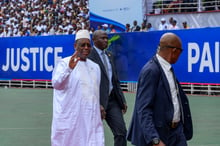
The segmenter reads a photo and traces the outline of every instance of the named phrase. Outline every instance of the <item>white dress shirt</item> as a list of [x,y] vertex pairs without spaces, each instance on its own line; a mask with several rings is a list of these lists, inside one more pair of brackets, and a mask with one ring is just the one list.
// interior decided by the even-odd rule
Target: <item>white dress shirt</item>
[[169,84],[171,94],[174,108],[173,122],[179,122],[180,120],[180,107],[178,99],[177,95],[178,96],[176,87],[175,83],[176,84],[174,79],[173,74],[171,71],[171,67],[170,63],[167,62],[167,61],[157,54],[156,55],[156,56],[165,74]]
[[[106,68],[108,68],[108,72],[107,72],[109,80],[109,94],[110,94],[113,88],[112,82],[111,78],[112,80],[112,68],[108,57],[106,53],[105,52],[105,56],[107,63],[108,67]],[[100,58],[101,58],[101,59],[103,63],[104,66],[104,61],[102,57],[102,53],[103,51],[99,49],[95,46],[94,47],[98,53]]]

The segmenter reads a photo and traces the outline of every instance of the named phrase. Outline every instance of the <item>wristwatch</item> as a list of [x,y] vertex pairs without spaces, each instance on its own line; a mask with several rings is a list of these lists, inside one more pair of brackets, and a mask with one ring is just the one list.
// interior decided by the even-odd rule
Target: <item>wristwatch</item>
[[153,146],[154,145],[158,145],[160,143],[160,139],[158,138],[154,138],[152,141]]

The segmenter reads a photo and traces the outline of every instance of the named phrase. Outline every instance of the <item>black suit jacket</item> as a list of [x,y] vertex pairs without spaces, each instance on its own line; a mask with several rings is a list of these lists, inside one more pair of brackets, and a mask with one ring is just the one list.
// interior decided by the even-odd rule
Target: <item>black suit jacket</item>
[[[170,94],[169,84],[164,72],[155,55],[142,69],[139,76],[137,93],[133,115],[127,137],[127,139],[137,146],[147,146],[149,143],[151,146],[151,142],[153,138],[158,137],[167,145],[167,133],[169,133],[169,125],[172,121],[174,110],[171,93]],[[183,109],[184,117],[184,121],[181,117],[181,121],[183,124],[185,137],[188,140],[192,138],[193,132],[192,122],[189,104],[188,99],[184,92],[178,83],[181,101]]]
[[[106,109],[108,104],[109,94],[109,80],[104,66],[100,57],[98,53],[95,49],[96,48],[92,48],[92,49],[89,56],[87,57],[96,63],[100,66],[101,74],[100,94],[100,104]],[[121,89],[119,80],[118,79],[116,69],[113,61],[113,57],[111,53],[107,51],[106,52],[106,53],[109,59],[112,69],[112,76],[113,94],[114,98],[116,99],[119,104],[119,107],[120,105],[121,109],[124,109],[124,103],[126,103],[126,101]]]

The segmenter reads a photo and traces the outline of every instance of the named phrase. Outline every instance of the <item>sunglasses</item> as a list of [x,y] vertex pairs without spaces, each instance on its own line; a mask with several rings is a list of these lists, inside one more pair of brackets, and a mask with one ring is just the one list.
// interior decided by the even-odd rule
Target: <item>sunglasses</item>
[[182,53],[183,49],[182,48],[171,46],[165,46],[165,48],[174,48],[179,49]]

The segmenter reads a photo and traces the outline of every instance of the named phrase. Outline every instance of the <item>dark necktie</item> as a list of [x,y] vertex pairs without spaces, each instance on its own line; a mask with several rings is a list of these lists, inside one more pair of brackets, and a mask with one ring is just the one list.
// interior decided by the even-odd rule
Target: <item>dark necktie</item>
[[108,67],[107,60],[105,55],[105,51],[102,51],[101,55],[103,60],[103,63],[107,74],[108,76]]
[[178,86],[176,76],[175,76],[173,68],[171,67],[170,69],[173,76],[175,86],[177,93],[177,97],[179,102],[181,115],[182,116],[183,124],[184,122],[184,117],[182,103],[180,97],[179,89]]

